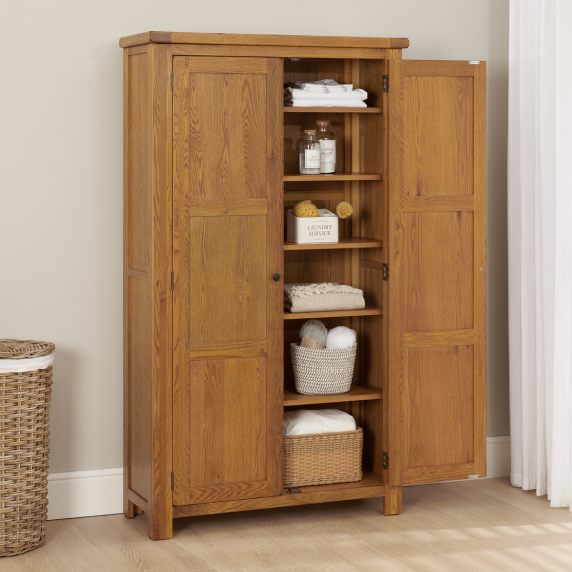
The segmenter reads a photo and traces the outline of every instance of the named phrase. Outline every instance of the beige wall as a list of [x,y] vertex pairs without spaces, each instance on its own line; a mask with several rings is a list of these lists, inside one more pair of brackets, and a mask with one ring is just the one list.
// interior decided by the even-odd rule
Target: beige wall
[[0,337],[33,338],[54,341],[57,345],[52,414],[51,472],[59,472],[118,467],[122,464],[122,59],[117,38],[146,30],[409,37],[412,46],[404,52],[404,58],[488,60],[489,86],[489,268],[489,407],[488,435],[508,435],[507,285],[505,203],[508,0],[363,0],[359,2],[291,0],[287,2],[253,0],[210,2],[127,0],[101,0],[93,2],[6,0],[2,8],[0,107],[0,241],[1,247],[0,300]]

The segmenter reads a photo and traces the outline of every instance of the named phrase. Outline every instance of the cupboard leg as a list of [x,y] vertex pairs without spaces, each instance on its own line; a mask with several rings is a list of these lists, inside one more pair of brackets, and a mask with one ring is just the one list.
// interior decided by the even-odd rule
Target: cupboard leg
[[124,513],[125,517],[129,518],[133,518],[138,514],[136,511],[137,509],[136,505],[134,505],[132,501],[128,500],[127,499],[126,505],[124,509]]
[[167,514],[167,512],[161,511],[153,511],[148,514],[148,534],[151,539],[156,540],[162,540],[171,539],[173,536],[173,525],[172,514]]
[[387,486],[386,489],[386,493],[383,499],[383,509],[384,515],[391,515],[400,514],[402,511],[402,487],[400,486],[391,487]]

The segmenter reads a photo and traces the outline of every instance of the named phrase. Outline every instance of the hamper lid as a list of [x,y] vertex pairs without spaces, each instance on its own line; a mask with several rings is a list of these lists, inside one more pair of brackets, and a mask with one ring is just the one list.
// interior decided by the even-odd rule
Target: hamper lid
[[55,350],[55,343],[47,342],[28,340],[0,339],[0,359],[10,359],[14,360],[35,358],[52,354]]

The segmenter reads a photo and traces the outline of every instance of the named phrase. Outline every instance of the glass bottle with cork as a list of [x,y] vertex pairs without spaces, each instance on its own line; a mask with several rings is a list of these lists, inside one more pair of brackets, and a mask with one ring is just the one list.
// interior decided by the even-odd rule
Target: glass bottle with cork
[[299,170],[301,175],[320,175],[321,147],[320,143],[316,137],[316,130],[305,130],[299,145]]
[[320,174],[334,174],[336,170],[336,139],[334,134],[330,130],[331,122],[326,120],[318,120],[316,122],[318,130],[317,137],[320,143]]

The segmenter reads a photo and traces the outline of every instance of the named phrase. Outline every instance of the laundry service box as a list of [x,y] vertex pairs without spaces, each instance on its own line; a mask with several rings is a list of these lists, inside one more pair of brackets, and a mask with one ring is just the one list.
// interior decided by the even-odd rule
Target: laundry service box
[[326,243],[335,243],[339,242],[339,217],[335,214],[327,209],[318,209],[320,217],[296,217],[290,209],[287,213],[287,241],[299,244]]

